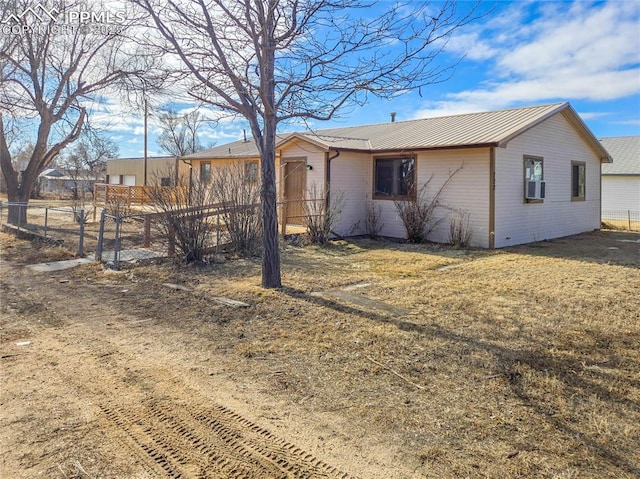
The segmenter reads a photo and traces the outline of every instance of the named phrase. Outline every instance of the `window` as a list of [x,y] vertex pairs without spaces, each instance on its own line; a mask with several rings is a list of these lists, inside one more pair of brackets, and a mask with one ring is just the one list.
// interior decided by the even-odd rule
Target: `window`
[[543,159],[538,157],[525,157],[525,180],[530,181],[543,181]]
[[414,195],[415,159],[410,157],[404,157],[400,158],[380,158],[374,159],[374,197],[381,199],[391,199],[406,198]]
[[244,179],[245,183],[256,183],[258,180],[258,161],[248,161],[244,163]]
[[571,173],[572,181],[572,201],[585,201],[586,185],[586,164],[583,162],[572,162],[571,167],[572,175]]
[[161,183],[160,181],[161,186],[166,187],[171,186],[171,178],[169,177],[161,177]]
[[210,182],[211,174],[211,166],[210,162],[201,162],[200,165],[200,181],[206,183]]
[[542,203],[545,196],[544,171],[544,162],[542,157],[528,156],[524,156],[524,203]]

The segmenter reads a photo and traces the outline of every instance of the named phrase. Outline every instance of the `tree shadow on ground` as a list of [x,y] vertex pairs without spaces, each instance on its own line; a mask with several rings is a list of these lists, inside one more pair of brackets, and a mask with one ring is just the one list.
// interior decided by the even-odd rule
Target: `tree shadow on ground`
[[[596,396],[611,411],[631,410],[635,414],[640,414],[640,402],[620,394],[610,388],[597,382],[602,379],[612,384],[615,380],[603,370],[594,369],[586,371],[584,360],[571,357],[560,357],[552,354],[544,344],[535,349],[535,343],[529,348],[511,348],[483,339],[449,330],[437,325],[418,324],[403,317],[396,317],[392,314],[385,314],[339,303],[329,298],[312,296],[303,291],[292,288],[285,288],[281,291],[287,295],[322,307],[365,319],[393,325],[402,331],[427,337],[441,339],[452,345],[459,345],[489,354],[494,358],[496,366],[496,376],[503,376],[513,395],[542,421],[546,422],[567,436],[582,441],[593,455],[633,476],[640,476],[640,465],[608,443],[605,438],[585,434],[566,418],[554,414],[545,402],[529,394],[518,369],[524,367],[542,375],[551,375],[564,385],[563,394],[568,401],[575,397],[587,397]],[[621,381],[631,388],[640,390],[640,382],[628,375],[624,378],[616,377],[615,381]],[[618,360],[615,356],[610,356],[611,366],[615,365]]]

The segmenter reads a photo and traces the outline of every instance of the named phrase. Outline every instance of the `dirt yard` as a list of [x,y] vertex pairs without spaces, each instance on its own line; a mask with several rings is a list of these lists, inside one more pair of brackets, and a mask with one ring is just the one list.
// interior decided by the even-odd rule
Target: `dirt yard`
[[[259,262],[219,257],[205,268],[162,263],[133,265],[118,273],[95,264],[53,273],[33,273],[25,264],[65,258],[60,248],[20,241],[1,233],[0,406],[0,478],[348,478],[637,478],[640,474],[640,233],[599,232],[494,252],[364,241],[340,242],[325,248],[283,246],[283,290],[269,292],[260,288]],[[232,307],[216,301],[217,296],[244,302],[248,307]]]

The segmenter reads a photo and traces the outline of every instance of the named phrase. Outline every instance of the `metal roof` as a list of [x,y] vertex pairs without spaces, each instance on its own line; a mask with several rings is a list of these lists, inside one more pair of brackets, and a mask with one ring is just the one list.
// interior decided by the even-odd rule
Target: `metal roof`
[[181,157],[185,160],[198,159],[238,158],[259,157],[260,155],[256,145],[252,138],[248,138],[247,140],[241,140],[218,146]]
[[[176,157],[174,156],[148,156],[147,159],[149,161],[155,161],[172,159],[176,159]],[[133,160],[137,161],[140,160],[144,160],[144,157],[125,157],[121,158],[108,158],[107,161]]]
[[602,175],[629,175],[631,176],[640,175],[640,136],[622,136],[620,137],[611,137],[601,138],[600,141],[611,155],[614,163],[602,165]]
[[[557,113],[562,113],[565,117],[582,136],[603,161],[609,161],[609,155],[593,135],[570,105],[565,102],[527,107],[413,120],[387,123],[299,132],[278,135],[277,145],[282,147],[285,143],[299,139],[312,143],[325,150],[346,150],[370,153],[412,150],[447,149],[452,148],[498,146],[505,147],[510,140]],[[255,157],[259,155],[254,142],[250,140],[235,142],[184,157],[188,159]]]

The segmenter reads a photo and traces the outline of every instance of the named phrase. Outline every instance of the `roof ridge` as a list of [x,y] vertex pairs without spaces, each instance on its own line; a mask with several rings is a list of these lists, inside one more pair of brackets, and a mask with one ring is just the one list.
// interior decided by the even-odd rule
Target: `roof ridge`
[[[313,130],[312,131],[319,133],[326,131],[353,128],[364,128],[368,127],[395,124],[404,124],[429,120],[459,117],[474,115],[500,113],[510,111],[522,110],[539,108],[558,107],[569,103],[565,101],[563,102],[559,102],[542,104],[525,106],[499,109],[500,110],[488,110],[472,112],[451,114],[447,115],[427,117],[423,118],[414,118],[414,119],[389,122],[374,123],[358,125],[353,125],[341,127],[328,128]],[[305,132],[297,132],[301,134]]]

